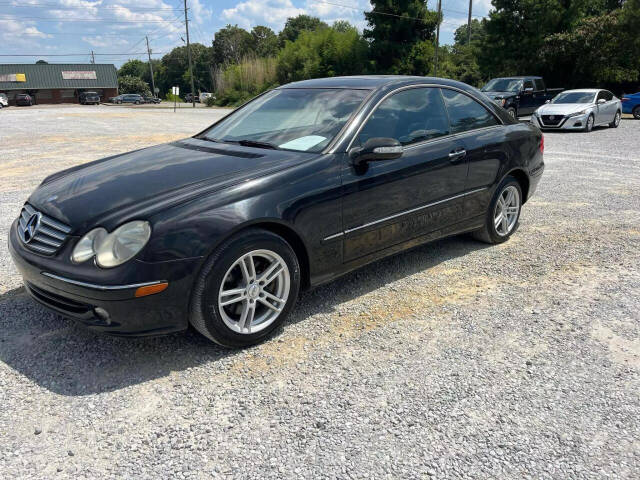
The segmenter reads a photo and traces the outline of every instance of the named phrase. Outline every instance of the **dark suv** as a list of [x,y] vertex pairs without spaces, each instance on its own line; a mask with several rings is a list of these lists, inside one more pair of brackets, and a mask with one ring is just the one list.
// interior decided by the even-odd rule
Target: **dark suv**
[[15,95],[15,104],[18,106],[32,106],[34,102],[33,101],[33,96],[32,98],[29,94],[23,93]]
[[89,91],[87,92],[83,92],[79,94],[79,103],[84,105],[91,104],[99,104],[100,102],[100,97],[98,93],[93,91]]
[[532,114],[536,109],[550,100],[563,90],[562,88],[551,89],[547,88],[542,77],[530,76],[515,76],[517,77],[494,78],[480,89],[502,107],[514,118],[521,116]]

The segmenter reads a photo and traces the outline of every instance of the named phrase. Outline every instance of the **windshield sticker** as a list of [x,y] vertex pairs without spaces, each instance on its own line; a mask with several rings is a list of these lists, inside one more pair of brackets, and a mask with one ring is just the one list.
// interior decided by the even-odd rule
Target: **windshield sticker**
[[278,146],[281,148],[288,149],[305,151],[313,147],[326,139],[326,137],[315,135],[309,135],[311,136],[306,136],[295,139]]

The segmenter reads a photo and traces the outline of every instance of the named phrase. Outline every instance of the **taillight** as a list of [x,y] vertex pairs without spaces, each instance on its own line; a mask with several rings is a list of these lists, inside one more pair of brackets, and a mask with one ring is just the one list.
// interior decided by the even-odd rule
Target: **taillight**
[[629,101],[631,99],[624,97],[620,100],[623,102]]
[[539,148],[541,153],[544,153],[544,135],[542,135],[541,138]]

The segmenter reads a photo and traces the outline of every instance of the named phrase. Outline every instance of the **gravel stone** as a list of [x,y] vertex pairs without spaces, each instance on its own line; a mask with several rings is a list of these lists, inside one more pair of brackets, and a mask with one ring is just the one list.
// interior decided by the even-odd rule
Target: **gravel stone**
[[[159,338],[125,339],[94,334],[72,321],[59,318],[28,298],[4,246],[0,252],[0,478],[139,479],[423,478],[578,479],[640,477],[640,122],[624,118],[618,129],[597,128],[591,133],[545,133],[546,172],[534,197],[524,206],[519,230],[507,243],[491,247],[463,236],[438,241],[372,264],[304,295],[274,339],[244,351],[223,350],[191,331]],[[194,134],[226,112],[203,108],[178,110],[120,107],[38,106],[0,110],[2,161],[0,180],[0,244],[6,245],[8,228],[31,191],[49,173],[97,158]]]

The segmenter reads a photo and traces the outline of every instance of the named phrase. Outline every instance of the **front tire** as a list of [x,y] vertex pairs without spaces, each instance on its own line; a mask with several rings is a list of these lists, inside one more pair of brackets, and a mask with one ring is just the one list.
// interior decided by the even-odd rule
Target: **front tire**
[[593,114],[590,114],[588,117],[583,131],[587,133],[592,131],[594,126],[595,118]]
[[621,112],[619,111],[617,111],[615,116],[613,120],[609,125],[609,127],[613,128],[617,128],[619,126],[621,118]]
[[291,246],[281,237],[265,230],[250,229],[232,237],[215,250],[205,263],[195,282],[191,301],[190,322],[193,327],[206,337],[223,346],[235,348],[244,347],[261,342],[283,323],[297,300],[301,279],[299,262]]
[[486,243],[495,244],[502,243],[508,240],[518,227],[522,201],[522,191],[519,182],[513,176],[507,176],[500,184],[496,190],[490,204],[486,215],[485,224],[483,228],[472,233],[475,238]]
[[517,120],[517,112],[515,108],[514,107],[511,107],[507,108],[507,113],[513,118]]
[[634,118],[640,120],[640,105],[638,106],[636,106],[632,111],[632,115],[633,113]]

